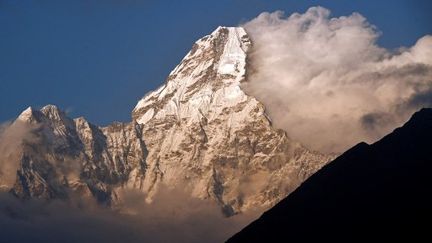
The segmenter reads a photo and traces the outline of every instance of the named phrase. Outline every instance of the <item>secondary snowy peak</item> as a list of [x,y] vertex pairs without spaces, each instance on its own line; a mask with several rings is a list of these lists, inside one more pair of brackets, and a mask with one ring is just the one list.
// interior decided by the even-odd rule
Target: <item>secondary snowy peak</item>
[[[132,114],[134,120],[142,124],[147,122],[151,119],[165,119],[168,115],[178,120],[185,118],[190,118],[194,121],[201,119],[209,110],[217,106],[222,107],[232,106],[246,100],[246,96],[241,90],[239,86],[241,81],[245,80],[246,68],[246,56],[251,42],[244,29],[240,27],[218,27],[213,33],[198,40],[193,46],[191,51],[186,55],[182,61],[170,74],[165,84],[157,90],[149,94],[138,102]],[[211,115],[216,116],[221,110]]]
[[17,121],[21,122],[32,123],[36,123],[41,122],[44,116],[42,112],[41,114],[41,111],[35,109],[30,106],[26,109],[18,116]]
[[91,196],[101,203],[110,205],[117,202],[117,197],[115,189],[130,184],[134,187],[140,188],[139,180],[135,183],[137,179],[141,178],[145,169],[145,160],[147,151],[142,140],[141,126],[135,123],[116,123],[103,128],[93,125],[81,117],[73,120],[54,105],[48,105],[39,110],[30,107],[24,111],[12,125],[25,126],[29,133],[23,140],[20,147],[16,148],[20,156],[9,162],[18,164],[16,182],[10,190],[17,196],[24,198],[32,197],[49,199],[56,198],[67,198],[72,193],[77,193],[81,196]]
[[64,120],[66,116],[67,115],[56,106],[50,104],[45,106],[40,110],[48,119],[53,120],[58,120],[56,121]]
[[26,109],[19,115],[17,119],[18,119],[22,121],[30,121],[30,119],[34,116],[34,112],[32,107],[30,106]]
[[56,121],[61,121],[72,120],[69,118],[67,118],[66,114],[57,107],[57,106],[49,104],[38,110],[32,107],[31,106],[24,110],[18,117],[18,121],[33,123],[38,123],[43,122],[47,120]]

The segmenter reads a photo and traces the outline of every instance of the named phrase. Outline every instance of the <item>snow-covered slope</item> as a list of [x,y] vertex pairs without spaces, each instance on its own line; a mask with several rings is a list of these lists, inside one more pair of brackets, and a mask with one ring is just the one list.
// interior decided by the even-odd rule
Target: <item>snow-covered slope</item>
[[247,82],[247,53],[252,44],[244,28],[218,27],[214,32],[198,40],[182,61],[170,74],[165,84],[139,101],[132,113],[132,122],[127,124],[117,123],[102,128],[91,124],[83,118],[72,120],[54,106],[49,105],[39,111],[29,108],[21,114],[17,121],[34,126],[38,139],[24,143],[17,179],[11,191],[20,197],[67,197],[73,192],[95,197],[101,203],[111,204],[120,202],[117,192],[121,187],[139,189],[147,195],[149,202],[162,185],[173,188],[180,187],[190,191],[192,196],[216,201],[227,215],[259,207],[269,207],[283,198],[309,176],[328,161],[329,157],[311,151],[288,138],[284,131],[273,128],[262,104],[242,91],[241,82]]
[[[263,105],[253,97],[246,95],[239,84],[247,81],[246,68],[247,52],[252,43],[243,28],[219,27],[213,33],[198,40],[182,61],[170,74],[165,84],[139,101],[132,113],[133,119],[143,126],[143,132],[149,154],[147,161],[151,169],[161,172],[156,176],[157,181],[170,185],[182,184],[191,189],[195,197],[215,199],[230,213],[260,206],[269,206],[280,200],[326,161],[326,157],[309,151],[297,143],[290,140],[283,131],[274,129],[265,113]],[[149,180],[143,185],[149,185]]]

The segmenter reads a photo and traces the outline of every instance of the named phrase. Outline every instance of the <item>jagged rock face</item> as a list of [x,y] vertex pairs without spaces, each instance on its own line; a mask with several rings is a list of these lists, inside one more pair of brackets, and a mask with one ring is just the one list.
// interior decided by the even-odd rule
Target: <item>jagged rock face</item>
[[32,127],[32,141],[23,141],[16,182],[11,191],[19,197],[28,198],[67,198],[72,193],[77,192],[81,195],[93,196],[101,203],[110,205],[118,200],[115,189],[133,180],[128,177],[134,173],[143,174],[146,165],[145,160],[147,152],[141,134],[141,126],[135,123],[126,124],[116,123],[104,128],[100,128],[87,122],[84,118],[70,119],[54,105],[47,105],[39,111],[29,108],[22,113],[12,126],[18,123],[24,123]]
[[140,101],[132,112],[133,119],[144,126],[143,133],[149,153],[147,160],[150,171],[155,171],[151,180],[146,180],[144,184],[146,188],[156,188],[152,185],[161,182],[171,186],[181,184],[191,189],[193,195],[202,198],[213,198],[222,205],[226,213],[230,214],[259,206],[269,206],[279,201],[307,177],[327,161],[326,157],[309,151],[297,143],[290,140],[283,131],[274,129],[265,113],[264,106],[254,98],[244,93],[239,84],[246,81],[246,64],[247,52],[251,45],[251,41],[243,28],[231,28],[219,27],[213,33],[198,40],[183,60],[170,74],[165,84],[156,91],[149,94]]
[[12,126],[18,126],[21,122],[26,124],[32,129],[31,140],[24,140],[17,159],[19,160],[17,174],[16,182],[11,190],[15,195],[25,198],[43,198],[47,199],[54,198],[67,198],[67,177],[69,173],[73,173],[73,167],[80,166],[70,160],[80,157],[80,149],[81,145],[74,127],[74,121],[68,118],[54,106],[49,105],[41,109],[40,111],[29,108],[21,114]]
[[[88,158],[85,164],[82,172],[84,177],[95,179],[103,183],[116,185],[128,182],[132,182],[135,178],[128,178],[131,174],[139,176],[145,174],[146,162],[145,162],[147,151],[142,136],[141,126],[137,124],[133,123],[126,124],[122,123],[115,123],[107,127],[99,128],[89,123],[82,118],[77,118],[75,122],[79,136],[84,146],[85,155]],[[139,181],[136,182],[139,184],[132,183],[133,186],[140,187]]]
[[170,74],[165,84],[139,101],[132,113],[133,122],[127,124],[117,123],[101,128],[91,124],[83,118],[72,120],[54,106],[47,106],[39,111],[31,109],[24,111],[17,120],[34,126],[38,140],[24,143],[17,179],[12,192],[20,197],[65,198],[74,192],[95,197],[99,202],[112,205],[121,201],[116,192],[120,188],[132,188],[142,190],[150,201],[161,185],[173,188],[180,187],[189,190],[192,196],[216,201],[227,215],[261,207],[269,207],[283,198],[309,176],[328,161],[329,157],[310,151],[287,137],[284,131],[273,128],[262,104],[242,91],[241,82],[247,82],[247,52],[252,44],[244,29],[219,27],[213,33],[198,40],[182,61]]

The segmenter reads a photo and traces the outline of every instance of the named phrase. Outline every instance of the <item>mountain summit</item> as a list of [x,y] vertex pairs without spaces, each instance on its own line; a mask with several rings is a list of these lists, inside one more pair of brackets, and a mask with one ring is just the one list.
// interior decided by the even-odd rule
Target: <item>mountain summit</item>
[[112,205],[121,204],[120,189],[138,189],[145,193],[150,202],[161,186],[185,188],[194,197],[213,200],[220,205],[226,215],[232,215],[244,211],[273,205],[293,190],[304,180],[328,161],[329,157],[309,150],[288,138],[284,131],[273,128],[262,104],[253,97],[246,94],[241,87],[241,82],[247,82],[247,53],[252,44],[244,28],[218,27],[214,32],[198,40],[181,62],[169,75],[165,84],[139,101],[132,113],[132,123],[115,123],[106,127],[99,127],[90,123],[83,118],[70,119],[55,106],[50,105],[38,110],[30,108],[23,112],[15,123],[22,123],[30,125],[35,139],[23,141],[20,156],[13,162],[18,164],[16,183],[10,189],[17,197],[68,198],[72,192],[94,197],[101,203]]

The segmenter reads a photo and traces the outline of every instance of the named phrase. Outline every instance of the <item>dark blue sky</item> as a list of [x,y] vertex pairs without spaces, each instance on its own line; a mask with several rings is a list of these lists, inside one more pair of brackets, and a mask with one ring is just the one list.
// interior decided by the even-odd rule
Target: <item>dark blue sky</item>
[[331,10],[333,16],[347,15],[355,11],[363,15],[383,33],[378,44],[388,48],[413,45],[419,37],[432,33],[432,0],[357,1],[312,1],[290,0],[282,1],[260,0],[176,1],[90,0],[59,1],[55,0],[26,1],[22,0],[0,0],[0,121],[11,120],[28,106],[40,107],[49,103],[55,104],[68,111],[72,117],[84,116],[90,121],[100,125],[105,125],[115,120],[120,121],[130,121],[130,113],[138,100],[146,93],[162,84],[169,73],[189,50],[195,40],[209,33],[219,25],[235,26],[252,18],[264,11],[283,10],[288,15],[294,12],[303,12],[311,6],[320,5]]

